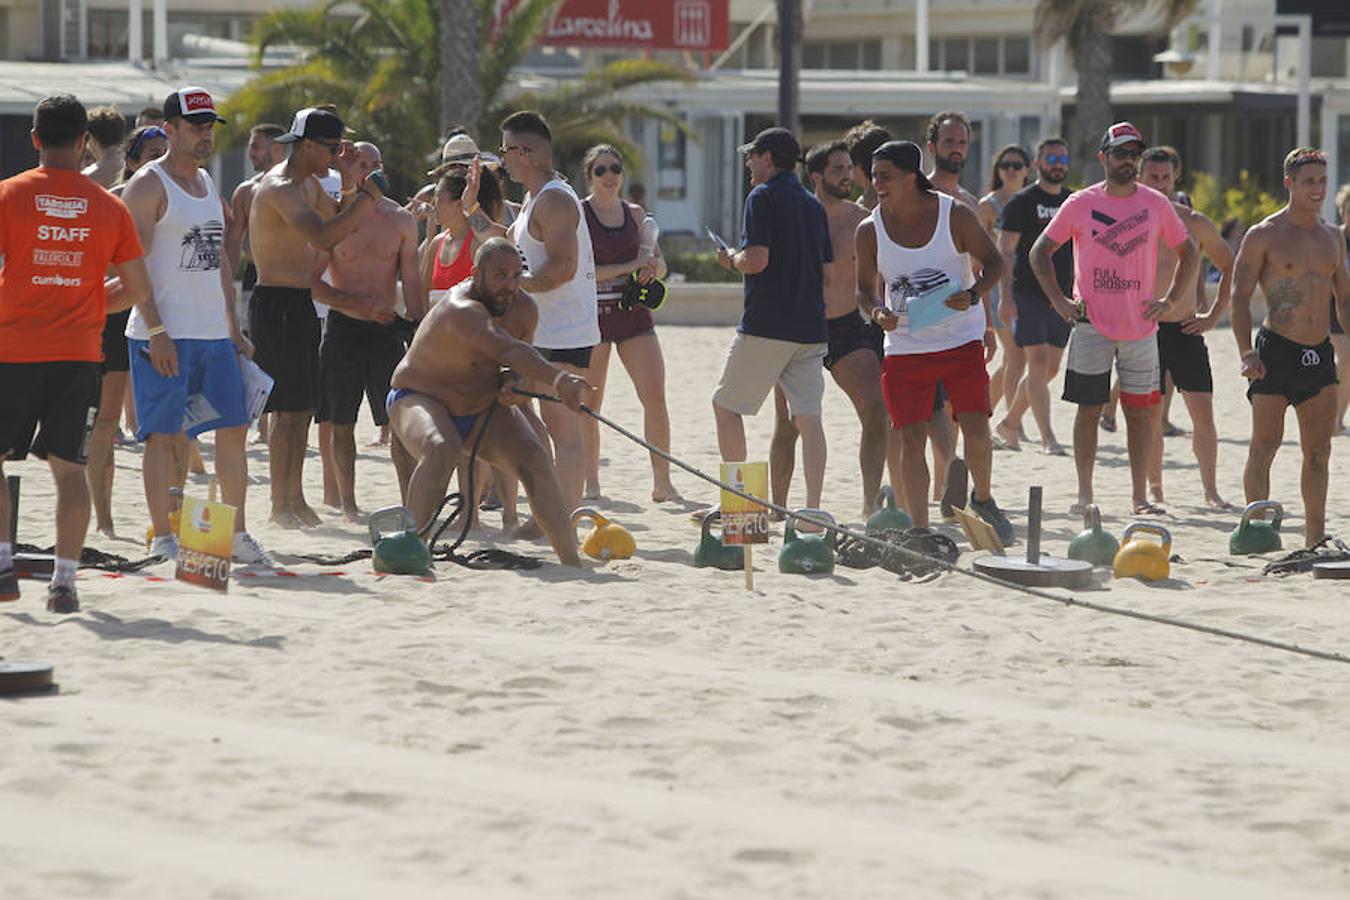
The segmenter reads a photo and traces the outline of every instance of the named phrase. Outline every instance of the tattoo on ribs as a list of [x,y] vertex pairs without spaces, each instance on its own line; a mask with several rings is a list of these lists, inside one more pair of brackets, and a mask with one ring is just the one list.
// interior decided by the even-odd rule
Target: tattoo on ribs
[[1272,324],[1281,327],[1293,324],[1295,310],[1303,303],[1302,293],[1295,287],[1294,278],[1284,278],[1272,284],[1266,292],[1269,318]]

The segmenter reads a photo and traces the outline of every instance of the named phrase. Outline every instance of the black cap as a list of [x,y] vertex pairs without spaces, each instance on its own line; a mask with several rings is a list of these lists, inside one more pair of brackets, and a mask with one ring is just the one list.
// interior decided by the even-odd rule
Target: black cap
[[777,159],[786,157],[797,161],[801,156],[800,146],[796,138],[789,130],[779,127],[771,127],[758,133],[752,141],[742,145],[738,149],[739,153],[753,152],[757,154],[769,152]]
[[218,114],[212,97],[205,89],[198,87],[184,87],[170,94],[165,98],[162,109],[166,121],[181,117],[194,124],[223,123],[227,121]]
[[886,161],[902,171],[911,171],[917,174],[917,184],[921,190],[933,190],[932,184],[922,169],[923,158],[921,149],[914,143],[909,141],[893,140],[880,145],[872,154],[873,165],[878,161]]
[[345,135],[345,127],[340,117],[330,111],[314,108],[306,108],[296,113],[289,131],[274,140],[278,143],[291,143],[304,139],[340,140]]

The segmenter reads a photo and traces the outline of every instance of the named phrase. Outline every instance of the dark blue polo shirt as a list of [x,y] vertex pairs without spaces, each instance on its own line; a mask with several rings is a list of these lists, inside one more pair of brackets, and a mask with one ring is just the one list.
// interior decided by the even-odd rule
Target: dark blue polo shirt
[[745,205],[742,247],[763,246],[769,249],[769,263],[762,273],[744,276],[744,311],[738,330],[746,334],[801,343],[825,343],[828,339],[823,290],[823,265],[833,260],[826,213],[818,200],[807,192],[793,172],[780,171],[765,183],[755,187],[748,196]]

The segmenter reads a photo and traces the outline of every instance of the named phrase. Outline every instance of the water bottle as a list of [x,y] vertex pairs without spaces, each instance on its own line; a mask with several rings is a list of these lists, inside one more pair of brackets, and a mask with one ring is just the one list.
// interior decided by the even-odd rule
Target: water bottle
[[660,232],[659,224],[648,214],[640,225],[640,248],[639,259],[645,260],[654,256]]

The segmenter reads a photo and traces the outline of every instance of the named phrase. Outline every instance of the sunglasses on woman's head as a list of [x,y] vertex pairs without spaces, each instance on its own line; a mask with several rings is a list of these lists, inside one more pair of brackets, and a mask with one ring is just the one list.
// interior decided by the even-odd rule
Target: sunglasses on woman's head
[[128,150],[128,155],[133,159],[139,159],[141,149],[145,143],[153,139],[167,139],[167,133],[162,127],[156,126],[148,128],[138,136],[135,139]]
[[622,164],[616,163],[607,167],[603,165],[596,166],[593,171],[594,177],[601,177],[607,172],[617,175],[623,174],[623,168]]
[[1027,167],[1021,160],[1005,160],[998,163],[998,169],[1005,170],[1019,171]]

